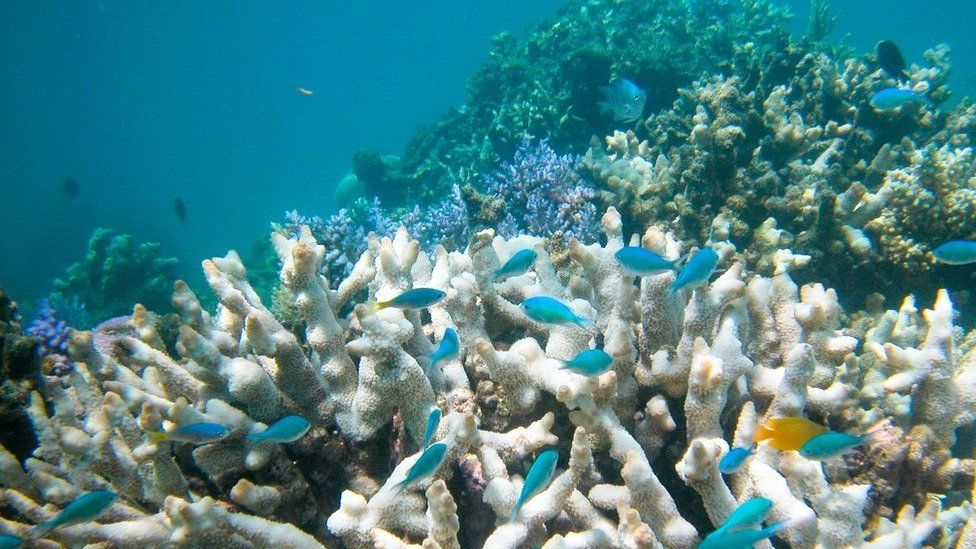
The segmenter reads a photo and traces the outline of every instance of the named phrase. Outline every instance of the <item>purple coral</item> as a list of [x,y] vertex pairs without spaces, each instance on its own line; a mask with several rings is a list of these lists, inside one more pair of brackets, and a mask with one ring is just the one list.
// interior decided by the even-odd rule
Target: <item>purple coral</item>
[[72,329],[49,300],[45,298],[41,300],[40,308],[36,317],[26,331],[28,335],[35,337],[38,341],[38,353],[45,362],[50,365],[51,371],[54,375],[62,375],[67,373],[72,369],[73,365],[69,357],[68,345],[70,340]]
[[449,241],[458,247],[465,247],[469,235],[468,214],[459,189],[455,184],[450,197],[435,204],[423,207],[415,206],[413,210],[398,215],[385,212],[379,200],[375,199],[367,205],[364,200],[351,209],[342,209],[325,220],[317,216],[307,217],[293,211],[286,214],[287,223],[280,229],[293,236],[297,235],[300,225],[308,226],[315,239],[326,247],[326,255],[323,264],[323,274],[329,279],[331,287],[336,288],[340,282],[350,274],[355,263],[366,250],[368,233],[373,232],[382,237],[392,237],[401,225],[408,229],[412,237],[417,238],[425,251],[432,252],[437,245]]
[[503,164],[499,171],[485,178],[486,190],[489,194],[500,199],[505,204],[506,214],[497,227],[498,233],[507,238],[524,233],[548,238],[558,231],[586,242],[596,241],[598,233],[594,187],[584,181],[580,174],[580,157],[573,155],[558,155],[544,139],[534,144],[527,141],[522,143],[511,162]]
[[424,208],[417,206],[412,210],[400,217],[399,223],[406,227],[412,236],[418,239],[425,250],[431,252],[437,245],[449,242],[459,249],[465,247],[469,237],[469,218],[466,204],[463,200],[459,187],[454,185],[450,196],[439,202]]
[[308,226],[315,239],[326,248],[322,269],[332,288],[337,288],[339,283],[350,274],[355,263],[366,249],[367,226],[355,218],[348,209],[342,209],[325,220],[317,216],[310,217],[301,215],[296,211],[286,212],[287,223],[281,229],[291,236],[297,236],[300,226]]

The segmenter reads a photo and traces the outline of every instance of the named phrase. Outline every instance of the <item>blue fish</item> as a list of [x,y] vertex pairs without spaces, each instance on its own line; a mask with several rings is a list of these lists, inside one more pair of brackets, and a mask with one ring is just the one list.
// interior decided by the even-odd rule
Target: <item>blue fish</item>
[[223,425],[215,423],[196,423],[182,426],[170,432],[147,431],[148,436],[155,441],[168,441],[184,443],[201,444],[208,444],[220,441],[227,437],[231,433],[230,429]]
[[442,300],[447,295],[444,291],[433,288],[416,288],[406,291],[389,300],[377,302],[376,307],[377,310],[383,309],[389,307],[405,310],[422,309],[433,305]]
[[599,88],[604,100],[597,103],[602,113],[611,113],[615,121],[622,122],[631,122],[640,118],[643,113],[647,97],[646,92],[628,79],[619,79],[612,82],[607,86]]
[[527,272],[533,265],[537,257],[537,253],[531,249],[523,249],[514,254],[511,258],[494,273],[492,279],[495,281],[500,281],[506,278],[523,274]]
[[311,426],[310,422],[301,416],[294,415],[290,415],[280,419],[261,432],[248,434],[245,438],[256,444],[267,441],[277,443],[288,443],[293,442],[301,438],[309,431]]
[[717,529],[715,533],[727,531],[760,524],[768,514],[772,506],[772,501],[763,497],[755,497],[746,501],[740,505],[733,511],[722,525]]
[[17,549],[23,545],[23,539],[14,535],[4,534],[0,536],[0,549]]
[[710,534],[698,545],[698,549],[752,549],[755,543],[764,539],[767,539],[777,534],[787,523],[787,521],[781,521],[761,529],[753,529],[730,531],[715,531]]
[[95,519],[110,507],[118,496],[112,490],[96,490],[87,493],[77,498],[61,510],[53,519],[37,525],[34,530],[35,534],[40,537],[59,527],[87,522]]
[[395,489],[398,491],[418,483],[425,479],[433,476],[441,465],[446,456],[447,446],[445,443],[434,443],[425,449],[422,454],[418,459],[410,468],[405,479],[396,485]]
[[742,467],[745,462],[754,452],[754,448],[733,447],[729,451],[721,460],[719,464],[719,469],[722,474],[731,474],[736,472]]
[[674,261],[667,260],[655,252],[636,246],[626,246],[614,253],[616,259],[628,274],[636,276],[647,276],[677,269]]
[[824,460],[839,456],[855,447],[865,443],[872,433],[857,435],[833,431],[829,431],[818,435],[810,439],[800,448],[799,453],[806,458],[814,460]]
[[433,438],[436,435],[442,415],[441,410],[435,406],[430,411],[427,422],[423,441],[421,445],[421,449],[426,449]]
[[525,477],[521,492],[515,504],[510,518],[510,522],[515,521],[522,506],[533,497],[546,489],[551,481],[554,475],[558,459],[558,453],[554,448],[543,452],[538,456]]
[[447,328],[444,333],[443,337],[437,348],[432,355],[431,360],[430,368],[434,368],[438,363],[451,360],[459,356],[460,348],[460,343],[458,335],[453,328]]
[[669,292],[673,294],[686,287],[693,287],[707,282],[716,269],[718,262],[718,256],[716,252],[709,248],[702,248],[693,254],[687,264],[681,269],[669,288]]
[[594,324],[592,320],[576,315],[568,306],[553,298],[545,296],[536,296],[524,300],[520,306],[524,314],[531,319],[540,323],[553,324],[561,324],[572,323],[582,327],[588,327]]
[[941,262],[952,265],[963,265],[976,262],[976,242],[961,240],[957,240],[943,243],[932,252],[936,259]]
[[925,94],[908,89],[900,88],[888,88],[878,92],[872,96],[869,102],[871,106],[877,110],[882,111],[891,110],[912,103],[932,104],[932,102]]
[[564,362],[562,367],[584,376],[597,376],[609,370],[612,363],[612,357],[607,353],[601,349],[589,349],[577,354],[573,359]]

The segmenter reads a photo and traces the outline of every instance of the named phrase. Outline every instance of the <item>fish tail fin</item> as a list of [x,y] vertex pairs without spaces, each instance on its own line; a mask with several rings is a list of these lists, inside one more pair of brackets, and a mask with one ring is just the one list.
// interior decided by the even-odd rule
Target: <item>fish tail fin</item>
[[410,480],[409,476],[396,483],[388,489],[391,496],[397,496],[403,492],[407,486]]
[[385,300],[387,301],[377,301],[374,306],[375,306],[375,311],[378,311],[386,308],[390,305],[391,301],[389,300]]
[[41,538],[45,536],[57,527],[57,524],[54,519],[37,524],[32,530],[31,534],[33,538]]
[[516,505],[513,509],[508,522],[516,522],[517,519],[520,511],[521,506],[520,504],[516,504]]
[[586,329],[593,329],[596,325],[594,320],[588,318],[577,316],[574,322],[580,327]]
[[245,440],[252,444],[258,444],[264,440],[263,435],[264,431],[256,433],[251,433],[244,436]]
[[766,527],[761,530],[765,537],[771,537],[776,535],[789,524],[789,520],[783,520],[772,524]]
[[146,435],[154,442],[160,442],[166,440],[168,436],[167,433],[159,431],[145,431]]

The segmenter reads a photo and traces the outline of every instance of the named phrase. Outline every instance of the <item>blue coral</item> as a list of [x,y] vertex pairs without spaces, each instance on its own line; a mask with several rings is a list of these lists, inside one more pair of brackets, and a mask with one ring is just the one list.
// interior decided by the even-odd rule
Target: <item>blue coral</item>
[[485,178],[485,190],[490,196],[500,199],[504,205],[505,213],[497,228],[499,234],[508,239],[522,233],[546,238],[558,233],[587,242],[596,241],[598,233],[596,195],[593,185],[585,181],[580,174],[580,157],[573,155],[560,155],[543,140],[536,143],[523,142],[516,152],[512,161],[502,165],[501,169]]
[[62,375],[68,373],[73,365],[69,357],[68,345],[70,340],[72,329],[49,300],[45,298],[41,300],[40,308],[36,317],[25,332],[38,340],[38,354],[46,364],[50,366],[50,371],[55,375]]

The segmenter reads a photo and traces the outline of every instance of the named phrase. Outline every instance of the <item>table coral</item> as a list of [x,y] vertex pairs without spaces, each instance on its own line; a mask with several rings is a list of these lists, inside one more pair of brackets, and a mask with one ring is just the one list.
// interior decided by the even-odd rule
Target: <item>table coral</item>
[[[610,208],[602,218],[605,243],[569,242],[570,273],[559,273],[538,238],[479,232],[464,251],[425,253],[403,228],[392,238],[373,238],[347,277],[334,290],[320,272],[328,251],[304,228],[295,236],[273,235],[284,284],[302,321],[294,333],[281,324],[253,290],[236,253],[203,262],[204,273],[220,305],[211,315],[185,284],[177,283],[172,301],[181,321],[175,349],[166,349],[151,313],[139,304],[108,344],[83,331],[72,334],[69,351],[77,367],[64,378],[50,377],[32,393],[28,411],[40,445],[23,463],[2,449],[0,530],[29,538],[32,527],[86,490],[110,488],[121,496],[97,522],[59,528],[45,538],[68,546],[108,541],[120,545],[311,547],[338,544],[351,547],[396,546],[692,547],[749,496],[772,499],[771,520],[790,520],[780,536],[794,547],[890,546],[947,547],[972,536],[972,505],[942,507],[941,496],[968,497],[973,483],[973,455],[951,455],[956,429],[974,420],[976,353],[962,348],[945,292],[920,318],[912,306],[866,316],[863,344],[849,334],[836,293],[816,283],[799,288],[790,277],[810,259],[780,249],[770,278],[749,272],[716,240],[727,270],[706,286],[670,294],[671,272],[635,280],[620,270],[613,253],[625,244],[645,246],[670,258],[683,253],[674,235],[653,228],[625,240],[619,212]],[[730,446],[748,446],[762,418],[805,414],[836,429],[867,430],[884,417],[888,432],[911,430],[909,451],[893,452],[888,437],[869,443],[862,454],[886,458],[820,463],[762,445],[739,472],[722,478],[717,463]],[[394,490],[418,456],[429,409],[434,405],[445,413],[435,438],[449,447],[433,480]],[[193,448],[153,440],[145,432],[200,421],[219,422],[233,431],[226,440]],[[517,303],[536,294],[556,297],[596,326],[544,326],[523,316]],[[529,464],[546,447],[559,450],[557,473],[546,489],[526,503],[515,521],[508,520]],[[242,437],[289,413],[303,414],[314,426],[305,438],[287,445],[248,445]],[[370,303],[419,285],[444,290],[448,296],[425,311],[377,310]],[[562,361],[598,343],[613,357],[612,369],[592,379],[561,368]],[[490,277],[504,260],[527,246],[539,253],[533,271],[495,284]],[[457,330],[461,355],[427,372],[432,345],[448,326]],[[917,471],[914,482],[892,487],[884,476],[897,469]]]

